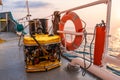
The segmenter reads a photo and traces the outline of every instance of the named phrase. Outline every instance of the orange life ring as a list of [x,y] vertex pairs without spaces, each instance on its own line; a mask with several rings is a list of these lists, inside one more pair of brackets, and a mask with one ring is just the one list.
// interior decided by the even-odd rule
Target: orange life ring
[[[82,30],[83,32],[82,23],[79,17],[76,13],[72,12],[70,12],[64,15],[63,16],[61,20],[60,21],[59,26],[59,30],[62,31],[64,30],[64,26],[66,22],[66,21],[71,20],[74,24],[76,32],[82,32]],[[73,50],[78,48],[82,42],[82,37],[84,36],[80,35],[78,36],[77,34],[72,42],[70,42],[66,41],[66,49],[69,50]],[[62,43],[64,47],[65,45],[65,39],[64,34],[61,33],[60,36],[62,40],[63,38]]]

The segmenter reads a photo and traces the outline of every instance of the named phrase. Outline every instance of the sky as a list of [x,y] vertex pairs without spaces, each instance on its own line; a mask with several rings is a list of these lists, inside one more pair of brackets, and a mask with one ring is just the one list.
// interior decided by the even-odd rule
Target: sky
[[[30,13],[32,16],[32,18],[42,18],[46,17],[50,15],[55,11],[62,11],[72,8],[82,5],[92,2],[93,2],[98,0],[28,0],[29,2],[29,7]],[[74,11],[75,12],[79,15],[80,18],[86,22],[88,27],[95,26],[96,24],[101,22],[101,20],[106,20],[106,10],[107,8],[106,4],[100,4],[98,5],[97,5],[83,9]],[[3,6],[0,6],[1,9],[0,10],[2,12],[9,11],[13,12],[12,13],[16,20],[17,19],[18,19],[26,16],[27,14],[26,4],[26,0],[2,0],[3,2]],[[112,4],[111,19],[111,26],[114,27],[119,27],[120,25],[120,8],[119,10],[120,6],[120,0],[112,0]]]

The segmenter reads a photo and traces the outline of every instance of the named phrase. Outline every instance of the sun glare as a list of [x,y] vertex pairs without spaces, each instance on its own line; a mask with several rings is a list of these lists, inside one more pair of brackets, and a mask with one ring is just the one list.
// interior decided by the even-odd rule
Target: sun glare
[[119,21],[120,19],[120,11],[117,11],[116,16]]
[[117,13],[117,19],[120,20],[120,13]]

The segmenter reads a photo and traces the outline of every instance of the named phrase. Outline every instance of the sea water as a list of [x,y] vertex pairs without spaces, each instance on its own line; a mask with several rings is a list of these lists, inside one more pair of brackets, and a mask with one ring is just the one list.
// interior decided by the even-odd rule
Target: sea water
[[[108,54],[114,57],[118,56],[120,53],[120,28],[118,27],[114,29],[111,28],[111,29],[109,33],[108,42],[109,40],[108,45],[108,47],[106,55],[107,54]],[[77,50],[78,51],[84,51],[90,53],[90,46],[91,42],[93,39],[94,38],[95,38],[95,35],[86,35],[86,36],[83,40],[82,44],[80,46]],[[116,66],[112,64],[109,64],[109,66],[115,74],[116,74],[120,75],[120,66]],[[89,28],[91,27],[87,28],[89,27],[86,28],[86,33],[94,33],[94,28]],[[94,49],[95,39],[94,40],[92,44],[91,50],[92,56],[94,53]],[[66,35],[68,43],[69,42],[74,40],[72,39],[71,40],[71,35]],[[65,28],[65,30],[67,30],[74,31],[73,27],[69,27]],[[76,37],[72,35],[73,38]],[[117,72],[114,71],[118,70],[117,71]]]

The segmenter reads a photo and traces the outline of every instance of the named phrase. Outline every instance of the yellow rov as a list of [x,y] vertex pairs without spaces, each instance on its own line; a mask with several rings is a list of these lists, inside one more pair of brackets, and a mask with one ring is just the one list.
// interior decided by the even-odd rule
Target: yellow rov
[[35,34],[33,38],[33,36],[24,36],[23,40],[24,46],[25,61],[26,65],[25,68],[26,66],[26,72],[30,72],[43,71],[47,71],[60,66],[61,65],[60,60],[60,54],[61,52],[60,47],[60,43],[61,39],[60,39],[59,35],[56,35],[50,36],[47,34]]

